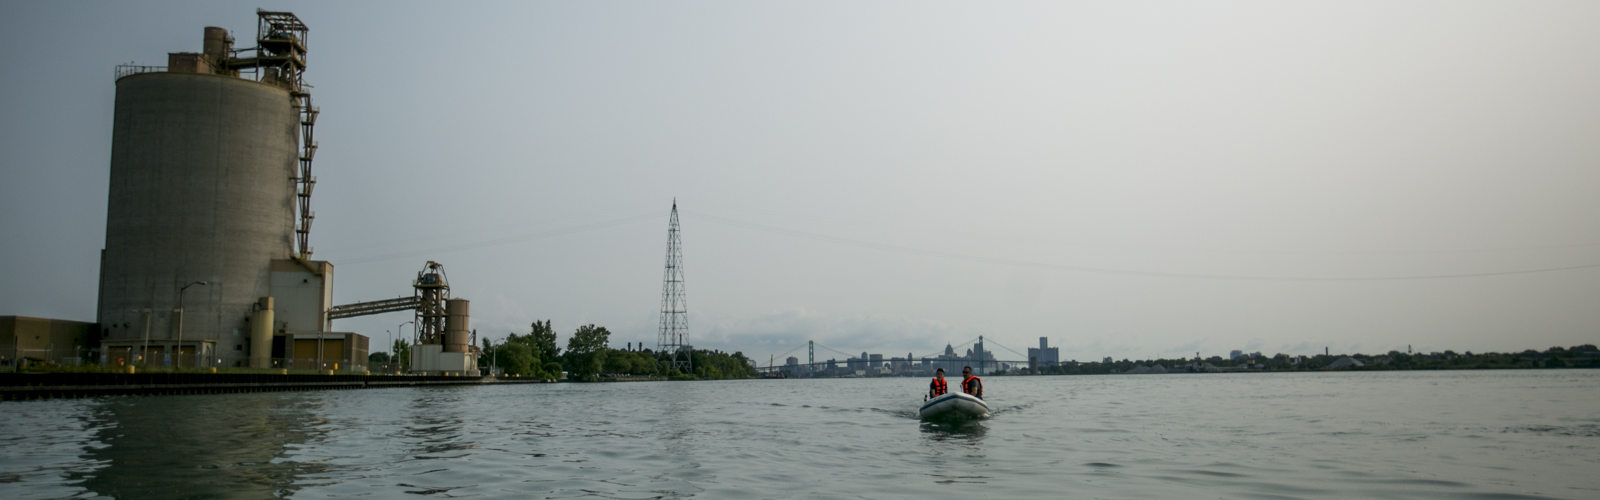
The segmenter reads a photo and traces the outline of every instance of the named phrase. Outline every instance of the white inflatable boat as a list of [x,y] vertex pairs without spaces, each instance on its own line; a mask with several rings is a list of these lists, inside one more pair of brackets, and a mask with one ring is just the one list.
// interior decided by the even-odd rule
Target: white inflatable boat
[[919,414],[922,419],[974,419],[989,417],[989,408],[985,402],[978,398],[964,393],[950,392],[927,401],[920,407]]

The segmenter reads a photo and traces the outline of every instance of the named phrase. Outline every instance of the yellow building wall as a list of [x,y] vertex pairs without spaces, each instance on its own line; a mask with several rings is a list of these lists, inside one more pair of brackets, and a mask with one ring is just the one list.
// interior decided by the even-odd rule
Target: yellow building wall
[[38,360],[48,359],[52,361],[88,355],[85,349],[94,323],[20,316],[0,316],[0,355],[11,359],[22,357]]

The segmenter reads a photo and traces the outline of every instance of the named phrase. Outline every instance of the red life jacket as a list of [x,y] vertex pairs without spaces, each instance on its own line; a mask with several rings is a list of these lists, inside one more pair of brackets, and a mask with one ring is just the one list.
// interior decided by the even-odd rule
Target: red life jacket
[[962,381],[962,388],[964,392],[981,398],[983,395],[981,379],[976,376],[969,376]]
[[948,391],[948,387],[946,381],[941,377],[939,378],[934,378],[931,387],[932,396],[940,396],[946,394]]

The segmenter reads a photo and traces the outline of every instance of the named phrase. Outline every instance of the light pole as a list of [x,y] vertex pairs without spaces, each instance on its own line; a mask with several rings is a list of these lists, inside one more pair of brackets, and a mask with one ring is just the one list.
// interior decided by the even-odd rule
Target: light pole
[[[173,356],[175,364],[175,368],[181,368],[181,346],[183,334],[183,325],[185,313],[184,310],[184,294],[187,288],[197,285],[203,286],[207,285],[207,281],[197,281],[188,284],[180,288],[178,327],[177,356]],[[197,347],[197,355],[201,349]]]
[[[391,348],[394,352],[393,360],[393,364],[400,365],[399,356],[400,352],[399,345],[396,343],[398,339],[392,339]],[[413,326],[414,334],[416,329],[414,320],[412,321],[407,321],[402,323],[397,326],[396,331],[399,335],[398,336],[403,337],[403,326],[409,324]],[[399,371],[397,366],[397,372]]]
[[[141,312],[144,320],[143,333],[143,347],[138,359],[136,361],[140,363],[146,362],[148,351],[149,337],[151,326],[151,318],[153,315],[153,309],[134,309],[129,312]],[[131,355],[131,346],[130,348],[130,357]]]

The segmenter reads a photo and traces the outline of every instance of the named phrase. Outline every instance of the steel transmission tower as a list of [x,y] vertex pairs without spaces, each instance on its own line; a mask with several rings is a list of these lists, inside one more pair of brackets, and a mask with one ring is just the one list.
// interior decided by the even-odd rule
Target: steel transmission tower
[[689,344],[686,299],[685,295],[678,212],[674,198],[670,219],[660,324],[658,340],[658,351],[670,355],[670,368],[674,368],[683,373],[692,373],[691,345]]

